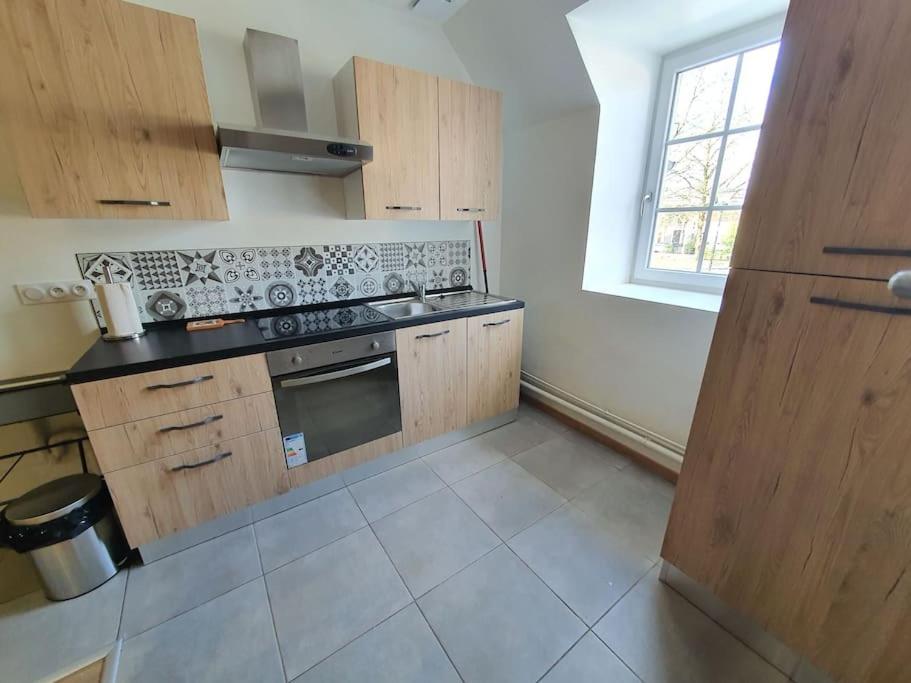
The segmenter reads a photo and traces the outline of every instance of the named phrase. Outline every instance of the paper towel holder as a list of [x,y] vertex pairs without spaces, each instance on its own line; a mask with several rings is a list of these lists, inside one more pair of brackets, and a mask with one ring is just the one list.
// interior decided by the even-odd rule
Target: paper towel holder
[[[101,336],[103,340],[109,342],[115,342],[133,340],[138,339],[147,333],[144,328],[139,331],[126,335],[115,335],[109,331]],[[113,273],[110,266],[104,266],[103,271],[106,284],[113,284]]]

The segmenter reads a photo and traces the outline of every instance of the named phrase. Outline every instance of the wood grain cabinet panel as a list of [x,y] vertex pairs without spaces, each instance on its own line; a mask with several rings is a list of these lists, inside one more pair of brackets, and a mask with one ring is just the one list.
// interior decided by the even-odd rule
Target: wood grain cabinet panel
[[181,454],[109,473],[106,479],[130,547],[135,547],[202,523],[288,491],[290,487],[279,429],[275,429],[208,446]]
[[205,446],[222,441],[279,427],[274,401],[271,392],[213,404],[97,430],[90,432],[91,443],[100,467],[104,473]]
[[502,95],[496,91],[465,83],[439,78],[440,191],[440,217],[444,220],[499,220],[502,153]]
[[[12,152],[30,212],[35,217],[204,219],[227,220],[227,209],[194,20],[117,0],[5,0],[0,6],[0,131]],[[113,200],[158,201],[170,204],[125,206],[103,203]]]
[[523,319],[523,310],[513,310],[505,312],[467,318],[468,345],[467,366],[468,423],[475,423],[518,408],[521,366]]
[[[886,279],[898,270],[911,268],[911,225],[908,218],[907,199],[911,190],[911,104],[911,4],[905,0],[794,0],[790,6],[764,127],[734,251],[733,266],[740,268]],[[863,250],[858,254],[848,255],[836,253],[846,248]]]
[[396,330],[396,343],[398,360],[404,446],[409,446],[467,426],[467,383],[466,379],[467,327],[465,318]]
[[893,297],[882,282],[735,270],[730,274],[661,555],[729,604],[755,620],[840,681],[888,683],[906,679],[911,660],[907,646],[911,627],[911,457],[911,302]]
[[438,88],[437,77],[403,67],[384,64],[355,56],[336,78],[335,87],[341,134],[368,141],[373,145],[374,159],[359,171],[347,177],[345,187],[349,218],[412,220],[438,220],[440,216],[440,190]]
[[192,408],[271,391],[271,383],[264,355],[259,354],[197,364],[73,385],[72,390],[86,429],[93,430],[181,411]]

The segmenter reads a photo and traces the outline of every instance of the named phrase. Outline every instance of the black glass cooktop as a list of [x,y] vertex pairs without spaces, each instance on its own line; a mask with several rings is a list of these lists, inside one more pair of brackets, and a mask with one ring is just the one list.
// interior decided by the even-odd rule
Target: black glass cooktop
[[353,328],[392,320],[389,317],[365,305],[354,305],[343,307],[286,314],[258,319],[256,323],[264,338],[268,340],[317,334],[340,329]]

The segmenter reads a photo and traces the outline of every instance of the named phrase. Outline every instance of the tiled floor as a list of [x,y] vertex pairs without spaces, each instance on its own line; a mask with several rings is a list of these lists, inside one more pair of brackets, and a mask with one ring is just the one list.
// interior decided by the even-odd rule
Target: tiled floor
[[48,604],[36,593],[0,606],[0,681],[35,681],[93,654],[118,637],[124,639],[119,677],[120,681],[392,681],[574,681],[670,683],[784,683],[787,679],[657,579],[658,552],[673,493],[671,486],[541,413],[523,405],[516,423],[348,485],[321,497],[146,566],[132,568],[90,595],[66,603]]

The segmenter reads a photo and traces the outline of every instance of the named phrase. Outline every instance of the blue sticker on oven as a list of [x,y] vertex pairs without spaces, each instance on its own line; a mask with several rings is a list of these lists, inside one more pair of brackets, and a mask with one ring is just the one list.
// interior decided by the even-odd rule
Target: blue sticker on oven
[[283,442],[287,466],[291,468],[304,464],[308,462],[306,446],[303,433],[296,433],[283,437]]

